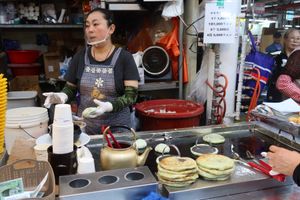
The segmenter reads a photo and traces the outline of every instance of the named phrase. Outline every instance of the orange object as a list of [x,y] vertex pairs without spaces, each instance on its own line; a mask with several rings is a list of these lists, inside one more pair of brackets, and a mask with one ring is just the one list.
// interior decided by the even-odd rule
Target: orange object
[[[181,52],[180,53],[179,46],[178,38],[179,36],[179,21],[177,17],[173,17],[175,18],[172,18],[173,25],[173,29],[167,34],[158,41],[157,44],[158,45],[164,48],[168,53],[171,61],[172,67],[172,72],[173,80],[178,80],[179,75],[178,70],[179,72],[179,67],[183,67],[183,83],[187,83],[188,81],[188,69],[186,60],[186,56],[185,52]],[[182,65],[178,63],[178,58],[180,54],[181,53],[183,54],[183,61]]]
[[254,109],[257,105],[257,101],[258,101],[261,88],[260,87],[260,82],[261,78],[260,74],[260,70],[256,68],[252,68],[257,71],[257,79],[256,77],[252,77],[256,80],[256,84],[254,89],[253,96],[252,96],[248,110],[247,118],[245,119],[249,120],[250,118],[250,111]]

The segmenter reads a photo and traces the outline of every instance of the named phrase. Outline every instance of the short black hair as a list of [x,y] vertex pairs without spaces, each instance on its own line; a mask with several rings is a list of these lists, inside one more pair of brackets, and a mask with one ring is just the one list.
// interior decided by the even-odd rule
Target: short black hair
[[281,36],[282,36],[280,32],[275,32],[274,34],[273,32],[273,37],[276,38],[281,38]]
[[103,14],[105,19],[107,20],[108,24],[109,27],[110,25],[114,24],[114,17],[112,12],[106,9],[100,8],[96,8],[87,13],[86,18],[91,14],[95,12],[99,12]]

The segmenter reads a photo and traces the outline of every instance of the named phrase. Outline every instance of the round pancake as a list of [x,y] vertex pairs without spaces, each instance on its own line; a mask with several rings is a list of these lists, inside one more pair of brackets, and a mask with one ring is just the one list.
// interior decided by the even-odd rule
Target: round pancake
[[222,181],[226,180],[230,178],[230,174],[229,176],[214,178],[210,178],[202,177],[206,180],[211,181]]
[[205,154],[200,156],[196,159],[197,165],[203,168],[209,169],[224,170],[230,169],[234,167],[234,160],[230,158],[223,155],[217,154]]
[[198,169],[202,169],[201,170],[211,174],[219,176],[220,175],[228,175],[232,173],[234,171],[235,167],[229,169],[223,170],[209,169],[202,167],[198,165]]
[[191,158],[187,157],[183,157],[173,156],[171,157],[167,157],[163,159],[159,162],[159,165],[165,169],[172,171],[183,171],[193,169],[197,169],[197,165],[195,161]]
[[158,171],[157,174],[162,177],[168,180],[171,180],[169,179],[173,180],[179,178],[183,178],[188,176],[191,174],[179,174],[167,173],[160,171]]
[[165,169],[159,165],[156,167],[158,167],[158,171],[160,171],[168,174],[181,175],[186,176],[190,174],[194,174],[198,172],[197,169],[198,168],[192,169],[191,169],[183,171],[173,171]]
[[225,142],[225,138],[222,135],[213,133],[211,134],[210,134],[203,136],[203,141],[204,141],[211,144],[218,144],[223,143]]
[[166,144],[162,143],[158,143],[160,144],[156,145],[155,150],[156,152],[161,153],[169,153],[170,151],[170,147]]
[[157,175],[158,176],[163,179],[166,180],[170,181],[183,182],[188,181],[192,181],[198,178],[198,176],[199,178],[198,173],[189,175],[184,177],[178,177],[176,178],[175,176],[175,178],[171,175],[170,177],[169,174],[161,173],[163,172],[158,172]]
[[199,168],[198,171],[199,175],[203,177],[204,178],[216,178],[219,176],[211,174],[202,170]]
[[165,185],[173,187],[184,187],[189,185],[195,182],[197,180],[189,181],[179,182],[173,181],[169,181],[162,178],[158,176],[159,182]]

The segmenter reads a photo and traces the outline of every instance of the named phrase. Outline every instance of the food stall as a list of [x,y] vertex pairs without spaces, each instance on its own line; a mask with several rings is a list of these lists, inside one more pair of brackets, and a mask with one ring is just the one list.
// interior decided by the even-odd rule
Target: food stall
[[[182,100],[174,99],[154,100],[155,108],[144,107],[141,112],[138,104],[135,108],[139,115],[140,131],[122,125],[102,127],[102,134],[92,135],[85,134],[85,122],[80,121],[75,124],[69,104],[57,104],[55,109],[60,108],[58,113],[56,109],[53,125],[48,123],[48,109],[40,107],[26,107],[17,111],[25,111],[27,115],[9,110],[1,113],[1,119],[7,123],[2,123],[0,133],[3,134],[6,127],[6,137],[14,135],[14,138],[5,138],[7,149],[0,154],[0,200],[9,198],[14,199],[24,198],[73,200],[74,199],[138,200],[157,199],[191,199],[275,199],[297,199],[300,195],[300,191],[291,177],[276,173],[268,163],[267,153],[271,144],[300,152],[299,133],[299,125],[288,121],[288,117],[280,117],[255,110],[249,113],[245,122],[232,123],[235,116],[239,120],[242,92],[243,67],[240,72],[237,100],[239,104],[234,112],[236,75],[237,58],[238,50],[238,38],[235,31],[237,15],[241,13],[239,6],[224,6],[224,1],[212,1],[205,14],[210,21],[204,32],[206,43],[211,44],[208,52],[216,55],[208,57],[206,65],[210,67],[208,76],[202,84],[195,83],[196,90],[204,84],[208,85],[206,110],[207,124],[218,124],[200,126],[200,118],[204,111],[204,106]],[[215,26],[219,22],[217,17],[222,17],[223,23],[227,23],[226,33],[214,35],[217,30]],[[3,83],[1,96],[3,100],[0,109],[6,108],[6,83]],[[179,97],[182,98],[183,77],[179,74]],[[35,124],[34,130],[37,134],[33,134],[24,125]],[[221,14],[226,7],[226,13],[236,13],[225,19]],[[179,57],[179,70],[182,63],[182,53]],[[1,147],[4,142],[4,135],[0,135]],[[243,48],[242,57],[245,57],[245,48]],[[158,198],[149,198],[153,193]],[[182,35],[180,35],[180,45],[182,45]],[[119,133],[119,128],[127,130]],[[178,31],[182,32],[181,22]],[[202,38],[197,34],[197,41]],[[216,7],[221,12],[215,12]],[[251,108],[256,107],[251,102]],[[226,30],[221,27],[218,31]],[[19,179],[23,177],[23,184]],[[165,106],[171,102],[170,107]],[[9,135],[7,129],[11,129]],[[15,143],[19,139],[24,139]]]
[[[111,127],[106,128],[103,135],[92,135],[88,136],[84,133],[81,134],[76,145],[81,148],[86,147],[91,152],[95,165],[94,172],[84,173],[78,173],[72,170],[64,174],[60,170],[52,161],[53,157],[52,151],[48,151],[48,159],[53,168],[41,167],[41,174],[36,180],[42,180],[47,171],[51,171],[52,178],[48,185],[48,190],[50,183],[54,184],[54,178],[58,188],[57,194],[59,199],[94,199],[103,197],[110,199],[141,199],[153,191],[170,199],[226,199],[230,198],[243,199],[249,195],[259,195],[263,197],[272,199],[276,195],[283,195],[282,197],[298,196],[299,190],[294,184],[292,178],[287,176],[270,174],[270,169],[264,165],[268,161],[263,156],[262,152],[267,152],[270,145],[274,144],[291,150],[300,151],[298,139],[299,126],[284,119],[252,111],[252,121],[225,125],[197,126],[186,128],[166,129],[134,132],[130,127],[125,133],[115,133]],[[203,161],[198,162],[200,155],[206,152],[212,153],[208,155],[222,155],[232,163],[230,167],[224,167],[222,163],[228,161],[215,159],[213,166],[205,165]],[[161,168],[169,168],[160,163],[167,158],[173,158],[179,161],[172,164],[171,170],[161,171]],[[51,144],[51,137],[47,134],[39,137],[34,143],[41,144]],[[184,168],[183,160],[192,160],[191,167],[196,161],[196,168]],[[197,170],[204,167],[209,172],[217,172],[221,174],[204,174]],[[143,140],[146,144],[142,148],[138,148],[136,140]],[[7,154],[2,154],[1,163],[6,164]],[[167,172],[167,182],[161,178],[162,172]],[[22,175],[33,178],[32,170]],[[6,181],[8,177],[6,173],[1,173],[2,179]],[[189,174],[197,168],[196,172],[191,180]],[[221,137],[212,141],[212,135],[217,135]],[[82,172],[86,172],[92,165],[87,165]],[[120,144],[122,148],[115,146],[116,142]],[[19,174],[12,171],[8,174]],[[278,123],[270,123],[276,119]],[[159,149],[162,144],[166,146]],[[69,157],[64,157],[63,162]],[[113,136],[113,140],[107,139]],[[184,180],[188,173],[188,179]],[[169,149],[167,153],[166,145]],[[77,159],[79,165],[79,157]],[[38,162],[48,163],[43,161]]]

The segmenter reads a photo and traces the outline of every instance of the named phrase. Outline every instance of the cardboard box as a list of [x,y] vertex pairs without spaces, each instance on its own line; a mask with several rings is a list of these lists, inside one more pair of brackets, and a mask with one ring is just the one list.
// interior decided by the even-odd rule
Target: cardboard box
[[60,58],[59,54],[55,52],[50,52],[52,53],[44,53],[43,55],[44,61],[44,65],[45,75],[47,79],[52,78],[58,78],[60,75],[60,68],[59,61],[60,63]]
[[10,86],[10,90],[13,91],[39,91],[39,77],[36,75],[32,76],[17,76],[11,81]]

